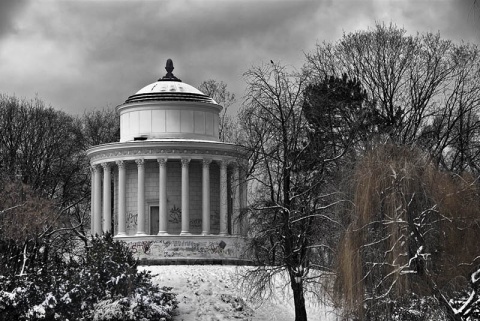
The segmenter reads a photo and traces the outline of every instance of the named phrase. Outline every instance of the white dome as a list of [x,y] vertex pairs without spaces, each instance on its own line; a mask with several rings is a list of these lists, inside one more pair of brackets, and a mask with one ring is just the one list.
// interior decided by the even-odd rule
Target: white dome
[[163,78],[142,88],[133,95],[129,96],[125,103],[117,107],[120,114],[120,142],[139,140],[156,140],[173,139],[219,141],[219,114],[222,109],[213,99],[194,87],[181,81],[172,74],[173,66],[172,59],[168,59],[166,68],[167,73]]
[[179,93],[190,93],[204,95],[201,91],[190,85],[182,82],[174,81],[158,81],[144,87],[137,92],[136,95],[140,94],[157,93],[168,93],[168,92],[172,93],[176,92]]

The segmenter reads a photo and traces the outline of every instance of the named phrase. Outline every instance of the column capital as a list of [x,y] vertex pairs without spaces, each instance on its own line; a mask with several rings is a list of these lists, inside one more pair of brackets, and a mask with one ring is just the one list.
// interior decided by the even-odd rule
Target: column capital
[[162,167],[166,166],[166,164],[168,160],[167,158],[157,158],[157,162],[158,162],[160,167]]
[[92,164],[90,168],[92,172],[96,172],[99,171],[101,166],[98,164]]
[[221,168],[225,168],[229,166],[227,165],[229,165],[231,161],[226,159],[222,159],[218,161],[219,164]]
[[102,163],[101,164],[101,165],[105,172],[106,171],[110,169],[110,163],[106,162]]
[[238,168],[242,166],[241,162],[239,160],[235,159],[231,160],[230,160],[229,164],[236,168]]
[[181,158],[182,167],[187,167],[189,164],[191,160],[190,158]]
[[139,167],[144,165],[145,161],[143,158],[139,158],[141,159],[136,159],[135,162],[137,165]]
[[119,160],[115,162],[118,167],[120,168],[124,168],[126,164],[126,162],[122,160]]
[[210,165],[212,161],[212,159],[210,158],[205,158],[201,161],[203,162],[203,166],[206,167],[210,166]]

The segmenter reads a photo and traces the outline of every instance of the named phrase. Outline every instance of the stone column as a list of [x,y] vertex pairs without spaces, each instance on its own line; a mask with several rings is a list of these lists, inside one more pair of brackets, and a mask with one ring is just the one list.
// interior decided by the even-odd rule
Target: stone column
[[203,159],[202,183],[202,235],[206,235],[210,234],[210,169],[211,159]]
[[102,191],[101,186],[100,165],[93,165],[94,177],[94,194],[95,192],[94,199],[94,233],[100,235],[102,234]]
[[167,217],[168,213],[167,206],[167,159],[165,158],[158,158],[157,160],[159,164],[159,230],[158,235],[167,235],[167,226],[168,222]]
[[220,235],[228,235],[228,229],[227,225],[228,221],[228,193],[227,189],[228,185],[227,178],[227,167],[228,163],[223,159],[220,163],[220,231]]
[[144,159],[137,159],[135,161],[137,165],[138,179],[137,210],[138,214],[137,215],[137,230],[136,235],[146,235],[145,228],[145,170]]
[[116,163],[118,166],[118,230],[117,236],[126,236],[126,164],[122,161],[117,161]]
[[232,188],[233,190],[233,207],[232,224],[231,228],[232,234],[236,235],[240,235],[240,229],[241,225],[240,218],[240,182],[239,167],[236,163],[233,172]]
[[[242,211],[246,210],[247,206],[248,184],[247,185],[246,174],[248,164],[243,164],[240,169],[240,181],[241,179],[240,186],[241,197],[240,200],[240,211]],[[241,220],[241,228],[240,232],[242,236],[246,236],[247,230],[247,221],[248,220],[245,219]]]
[[110,163],[102,163],[104,177],[103,178],[103,232],[111,232],[111,178]]
[[190,235],[189,228],[189,167],[190,159],[186,158],[181,158],[182,168],[182,173],[181,194],[182,192],[181,199],[181,220],[182,218],[181,227],[182,227],[180,235]]
[[95,210],[95,180],[94,171],[93,167],[90,167],[91,177],[91,211],[90,216],[91,214],[91,221],[90,234],[93,235],[95,234],[95,214],[94,216]]
[[119,232],[118,231],[118,171],[114,170],[114,163],[112,163],[112,194],[112,228],[112,235],[114,235]]

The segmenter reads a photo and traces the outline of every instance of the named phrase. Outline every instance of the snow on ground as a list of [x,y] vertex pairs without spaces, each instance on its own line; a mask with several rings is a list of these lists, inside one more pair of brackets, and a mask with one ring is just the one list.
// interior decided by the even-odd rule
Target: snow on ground
[[[278,294],[262,303],[259,299],[249,299],[242,296],[237,279],[238,273],[247,267],[226,266],[218,265],[165,265],[163,266],[143,266],[139,268],[150,270],[154,276],[153,281],[162,286],[173,287],[172,292],[176,293],[179,304],[174,321],[215,321],[228,320],[289,321],[294,320],[294,311],[293,298],[285,293],[285,287],[278,285]],[[312,299],[306,298],[308,320],[337,321],[333,308],[321,304]]]

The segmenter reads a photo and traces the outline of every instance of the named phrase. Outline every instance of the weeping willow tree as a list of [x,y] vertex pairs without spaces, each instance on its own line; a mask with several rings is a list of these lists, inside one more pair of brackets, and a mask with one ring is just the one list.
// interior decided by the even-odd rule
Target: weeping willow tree
[[[353,206],[348,210],[349,220],[338,250],[337,275],[335,286],[336,302],[342,306],[347,315],[362,320],[387,320],[392,319],[425,320],[428,313],[440,313],[441,317],[451,320],[467,320],[470,308],[462,312],[459,307],[464,303],[450,299],[461,294],[461,290],[468,288],[468,276],[480,262],[480,250],[478,246],[478,237],[480,230],[480,192],[478,181],[468,175],[461,176],[439,171],[424,153],[414,148],[394,145],[384,145],[371,151],[359,163],[354,172],[352,190]],[[429,298],[436,307],[430,310],[425,307],[425,298]]]

